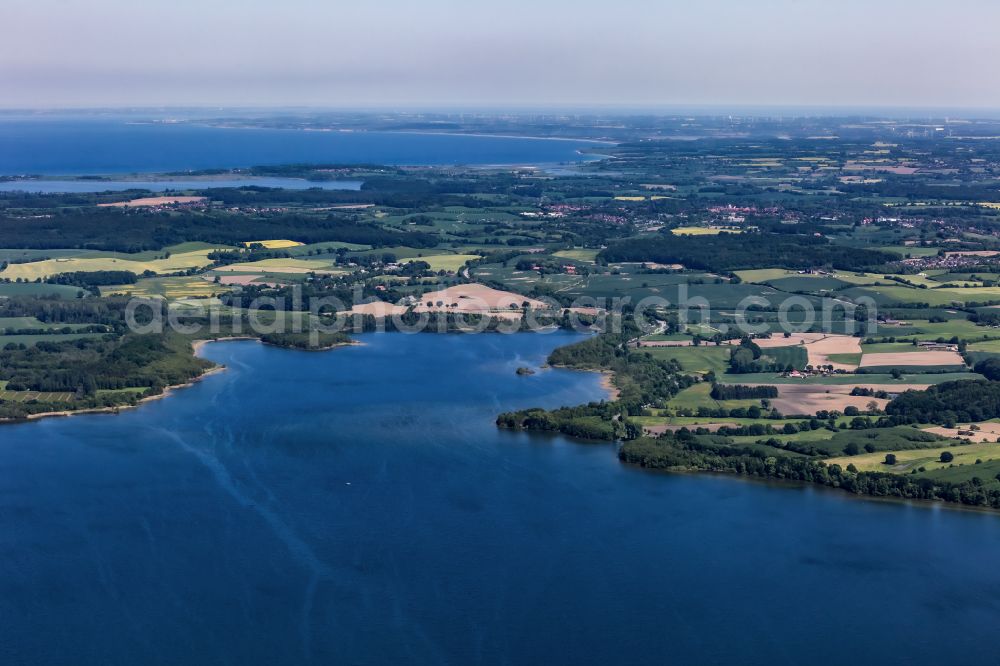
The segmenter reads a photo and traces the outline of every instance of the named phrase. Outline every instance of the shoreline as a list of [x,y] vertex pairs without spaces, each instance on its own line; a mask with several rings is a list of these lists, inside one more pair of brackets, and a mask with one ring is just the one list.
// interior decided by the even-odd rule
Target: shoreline
[[597,369],[579,368],[558,364],[553,365],[547,364],[541,368],[554,368],[579,372],[590,373],[596,373],[600,375],[599,383],[601,388],[608,394],[607,401],[614,402],[620,398],[621,392],[613,382],[615,375],[613,371],[605,369]]
[[636,463],[625,462],[618,458],[618,462],[625,467],[644,473],[685,476],[708,476],[787,489],[815,490],[850,500],[860,500],[897,505],[904,504],[923,509],[944,509],[996,516],[1000,516],[1000,510],[989,507],[969,505],[941,500],[933,500],[892,496],[881,496],[850,492],[842,488],[804,481],[790,479],[772,478],[721,471],[692,469],[661,469],[644,467]]
[[565,137],[553,137],[529,135],[459,132],[449,132],[437,130],[422,131],[418,130],[381,130],[385,133],[400,134],[446,136],[468,136],[486,138],[517,139],[527,139],[541,141],[557,141],[587,143],[600,145],[617,146],[622,143],[604,139],[593,139]]
[[248,341],[253,340],[258,340],[260,339],[250,336],[227,336],[229,337],[217,338],[201,339],[192,341],[191,345],[194,355],[200,358],[199,353],[205,346],[211,343],[216,342]]
[[207,345],[211,343],[222,342],[249,341],[255,341],[265,346],[283,349],[290,351],[319,352],[328,351],[342,347],[353,346],[361,346],[365,343],[353,340],[347,342],[337,343],[323,347],[311,348],[307,348],[288,347],[267,342],[255,336],[229,336],[220,338],[200,339],[192,342],[192,348],[196,356]]
[[[116,414],[123,410],[129,410],[136,409],[149,402],[164,399],[176,391],[193,386],[209,376],[221,373],[227,370],[227,366],[215,364],[197,376],[186,382],[165,387],[161,393],[140,398],[135,404],[131,404],[75,410],[63,410],[30,414],[23,418],[17,419],[0,419],[0,426],[21,424],[51,418],[69,417],[83,415],[110,414]],[[251,336],[231,336],[223,338],[203,339],[191,341],[192,352],[197,358],[202,358],[198,353],[208,344],[218,342],[255,341],[263,345],[293,351],[319,352],[328,351],[342,347],[362,345],[363,343],[352,341],[315,349],[299,349],[270,344]]]
[[612,402],[618,400],[621,395],[621,391],[613,382],[615,376],[614,372],[607,370],[600,371],[601,376],[600,383],[601,387],[607,392]]
[[622,145],[620,141],[604,139],[561,137],[473,132],[463,132],[457,131],[451,132],[440,130],[406,130],[354,128],[320,127],[279,127],[257,124],[234,125],[219,122],[194,120],[189,124],[220,129],[299,131],[362,134],[360,133],[379,134],[432,135],[437,136],[466,136],[486,138],[517,139],[527,139],[541,141],[560,141],[586,143],[615,146]]
[[217,365],[208,369],[201,374],[187,382],[165,387],[161,393],[141,398],[134,404],[129,404],[107,407],[78,410],[64,410],[52,412],[43,412],[29,415],[22,419],[0,421],[0,424],[12,424],[25,423],[53,417],[70,417],[80,415],[109,414],[116,414],[123,410],[136,409],[146,403],[162,399],[167,397],[174,392],[194,385],[212,375],[220,373],[226,370],[226,366]]

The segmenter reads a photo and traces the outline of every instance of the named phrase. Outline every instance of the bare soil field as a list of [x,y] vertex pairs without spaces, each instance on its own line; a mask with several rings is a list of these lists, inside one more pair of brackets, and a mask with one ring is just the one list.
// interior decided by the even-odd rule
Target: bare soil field
[[302,275],[311,273],[322,274],[337,274],[343,271],[333,267],[329,261],[310,259],[288,258],[274,258],[233,264],[217,267],[213,272],[220,273],[278,273]]
[[302,246],[304,244],[300,242],[284,239],[274,239],[272,240],[246,241],[242,244],[246,247],[250,247],[252,245],[261,245],[268,249],[283,249]]
[[653,262],[647,262],[642,265],[648,269],[657,270],[682,270],[685,268],[683,264],[664,264]]
[[984,251],[962,251],[946,252],[946,256],[951,257],[956,256],[960,257],[964,256],[987,257],[992,257],[1000,255],[1000,252],[996,251],[982,250]]
[[566,309],[572,312],[576,313],[580,315],[593,316],[598,316],[602,314],[605,310],[599,308],[593,307],[571,307]]
[[166,196],[162,197],[157,197],[139,198],[128,201],[102,204],[98,204],[99,207],[151,207],[175,204],[190,204],[199,203],[207,200],[207,197],[193,196]]
[[376,301],[368,303],[353,306],[349,312],[352,314],[371,315],[377,318],[384,318],[405,313],[407,309],[406,307],[380,301]]
[[879,353],[865,354],[861,361],[861,367],[901,367],[924,366],[965,366],[965,361],[957,352],[947,351],[920,351],[916,352],[888,353]]
[[[486,308],[475,309],[471,307],[462,308],[435,305],[429,308],[425,304],[421,307],[417,307],[413,310],[418,313],[441,312],[453,312],[468,315],[488,316],[489,318],[515,321],[523,318],[523,312],[519,311],[490,310]],[[404,314],[409,307],[378,301],[356,305],[347,314],[371,315],[379,319]]]
[[236,285],[243,286],[251,284],[264,276],[260,275],[227,275],[219,277],[219,283],[224,285],[231,286]]
[[800,415],[812,416],[818,411],[835,411],[842,412],[851,405],[862,411],[867,411],[869,403],[875,402],[880,410],[885,408],[889,401],[868,396],[855,396],[849,395],[854,387],[850,386],[789,385],[778,386],[779,397],[771,400],[771,405],[785,416]]
[[818,334],[806,333],[802,334],[796,333],[787,338],[780,335],[776,335],[770,338],[753,339],[753,342],[763,349],[794,346],[814,341],[822,337],[822,334]]
[[[966,439],[976,442],[997,442],[1000,437],[1000,423],[987,422],[972,424],[960,424],[956,428],[936,427],[925,429],[929,432],[950,438],[959,438]],[[973,425],[977,426],[978,430],[972,430]]]
[[682,347],[688,347],[693,346],[693,342],[690,340],[676,340],[672,341],[640,341],[639,346],[641,348],[659,348]]
[[852,336],[818,333],[793,333],[787,338],[780,335],[767,339],[759,339],[753,341],[763,349],[778,347],[787,347],[801,344],[805,346],[808,354],[808,362],[815,367],[832,365],[835,370],[853,371],[857,369],[856,365],[834,362],[829,359],[830,355],[849,354],[861,354],[861,340]]
[[492,313],[521,311],[523,303],[528,303],[532,309],[549,310],[547,303],[510,292],[497,290],[480,284],[462,284],[422,295],[419,303],[415,308],[415,312],[445,311],[475,313]]

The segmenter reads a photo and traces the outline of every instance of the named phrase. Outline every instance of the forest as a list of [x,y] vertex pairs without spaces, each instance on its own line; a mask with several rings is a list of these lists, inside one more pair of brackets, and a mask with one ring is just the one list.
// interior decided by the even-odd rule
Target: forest
[[236,215],[222,211],[201,213],[184,211],[154,213],[125,210],[96,209],[92,210],[71,210],[28,219],[5,216],[0,211],[0,246],[10,248],[47,249],[54,248],[75,248],[96,249],[132,253],[147,250],[158,250],[167,246],[193,241],[239,246],[246,238],[285,238],[306,244],[335,241],[383,247],[404,245],[417,248],[434,247],[439,240],[433,235],[417,231],[396,231],[372,224],[355,221],[351,216],[330,214],[313,216],[289,214]]
[[930,422],[952,427],[959,422],[978,422],[1000,417],[1000,382],[988,381],[957,381],[939,384],[924,391],[907,391],[889,403],[885,411],[896,423]]
[[826,266],[843,270],[867,270],[899,261],[902,255],[881,250],[840,247],[831,245],[827,239],[799,235],[755,233],[720,233],[709,243],[697,237],[646,238],[614,242],[600,254],[602,259],[609,262],[654,262],[666,264],[681,264],[690,269],[726,272],[763,266],[774,266],[792,269],[818,268]]

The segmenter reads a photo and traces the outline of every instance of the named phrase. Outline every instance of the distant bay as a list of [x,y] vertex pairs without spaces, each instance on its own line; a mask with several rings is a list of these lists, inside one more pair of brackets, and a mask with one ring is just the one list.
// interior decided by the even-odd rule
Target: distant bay
[[106,180],[98,179],[60,180],[38,179],[7,181],[0,181],[0,192],[12,192],[17,191],[48,194],[65,193],[85,193],[134,190],[146,190],[156,192],[162,192],[168,190],[196,190],[210,188],[229,188],[253,186],[296,190],[301,189],[318,188],[332,190],[359,190],[363,181],[312,181],[296,178],[262,177],[228,178],[132,180]]
[[405,165],[421,166],[466,165],[538,165],[585,161],[580,149],[595,145],[584,141],[514,137],[423,133],[308,131],[293,129],[232,129],[185,122],[179,123],[129,122],[121,119],[12,117],[0,119],[0,175],[74,175],[155,173],[299,163]]

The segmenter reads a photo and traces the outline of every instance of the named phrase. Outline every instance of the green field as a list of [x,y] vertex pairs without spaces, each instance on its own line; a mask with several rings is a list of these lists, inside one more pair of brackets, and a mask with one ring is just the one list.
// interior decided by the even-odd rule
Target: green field
[[101,295],[128,294],[140,298],[161,297],[169,299],[190,298],[207,298],[227,291],[232,288],[195,276],[183,276],[181,277],[145,278],[138,280],[136,284],[101,287]]
[[98,256],[102,254],[100,251],[75,249],[12,249],[6,248],[0,250],[0,262],[23,262],[38,261],[50,259],[91,256]]
[[84,324],[69,324],[58,322],[43,322],[33,317],[0,317],[0,331],[8,330],[12,331],[28,329],[48,330],[75,329],[87,326]]
[[693,338],[689,335],[680,333],[674,334],[656,334],[643,337],[642,340],[651,342],[658,341],[689,341]]
[[328,250],[336,250],[342,248],[353,251],[363,251],[370,250],[372,246],[343,242],[322,242],[318,243],[298,246],[285,250],[292,256],[297,257],[320,256],[328,254]]
[[[782,434],[769,435],[764,439],[768,440],[773,439],[783,444],[794,442],[807,442],[811,443],[822,442],[832,439],[837,433],[834,432],[824,427],[816,430],[810,430],[802,431],[792,434]],[[762,437],[749,435],[732,437],[734,443],[744,445],[759,441],[763,438]]]
[[480,255],[464,254],[438,254],[408,259],[407,261],[422,261],[428,263],[432,271],[439,271],[458,272],[466,263],[480,258]]
[[[447,253],[443,251],[438,251],[431,249],[419,249],[402,246],[395,246],[391,247],[386,247],[357,252],[356,254],[360,256],[380,256],[386,254],[394,255],[400,261],[404,259],[422,258],[422,255],[429,254],[436,254]],[[351,252],[352,256],[356,253]]]
[[741,270],[735,273],[745,282],[771,284],[784,290],[793,291],[814,291],[839,289],[853,285],[858,286],[881,284],[893,285],[897,283],[885,279],[879,275],[864,273],[839,272],[831,273],[806,273],[778,268],[765,268],[763,269]]
[[567,259],[583,263],[594,263],[598,254],[598,250],[586,249],[574,249],[570,250],[563,250],[555,252],[553,256]]
[[778,279],[797,276],[798,272],[777,268],[766,268],[762,269],[757,269],[736,271],[736,275],[738,275],[743,282],[756,283],[763,283]]
[[[688,298],[705,298],[713,308],[734,308],[749,296],[760,296],[777,300],[783,293],[767,286],[750,284],[731,284],[712,274],[700,273],[679,273],[675,274],[641,273],[637,266],[613,265],[607,271],[584,276],[560,274],[540,276],[534,271],[519,271],[510,265],[489,264],[475,267],[473,276],[504,284],[510,290],[525,292],[538,287],[569,298],[586,297],[605,299],[628,296],[634,304],[645,297],[659,297],[677,305],[681,300],[681,294],[686,292]],[[691,316],[698,315],[696,309]]]
[[896,364],[894,365],[888,365],[868,366],[864,370],[879,373],[891,372],[893,370],[897,370],[909,376],[912,381],[916,383],[925,383],[924,376],[932,376],[938,373],[958,373],[967,366],[955,364],[953,365],[914,365]]
[[968,350],[971,352],[982,352],[996,354],[1000,354],[1000,340],[990,340],[992,341],[977,342],[968,345]]
[[808,352],[803,346],[799,345],[794,346],[767,348],[763,350],[763,358],[769,358],[776,362],[782,366],[791,366],[796,369],[803,370],[808,364]]
[[837,272],[836,277],[840,280],[856,286],[881,285],[894,285],[898,283],[885,279],[884,275],[861,272]]
[[724,346],[717,346],[701,345],[697,347],[659,348],[642,349],[644,353],[651,353],[656,359],[671,360],[676,360],[685,372],[706,373],[713,370],[719,376],[727,370],[731,348]]
[[965,380],[983,380],[983,376],[970,372],[963,373],[946,373],[921,375],[918,381],[904,376],[901,380],[893,379],[891,375],[876,373],[850,374],[840,374],[802,378],[783,377],[779,374],[767,373],[719,376],[719,381],[728,384],[770,384],[774,385],[787,384],[810,385],[842,385],[885,386],[888,391],[893,384],[936,384],[950,381]]
[[[951,466],[974,465],[976,460],[1000,462],[1000,443],[982,443],[956,446],[944,446],[931,449],[906,450],[896,451],[897,464],[893,466],[884,465],[886,452],[840,457],[828,460],[828,464],[839,464],[844,467],[848,464],[853,464],[861,471],[876,471],[900,473],[908,473],[921,467],[931,470],[945,469]],[[940,454],[945,451],[951,452],[955,457],[952,463],[940,463]]]
[[[716,423],[726,423],[741,426],[746,426],[758,424],[771,425],[777,429],[781,429],[786,423],[800,424],[804,419],[761,419],[718,417],[694,417],[672,416],[646,416],[630,417],[630,419],[645,426],[662,425],[690,426],[705,425]],[[829,438],[836,434],[828,430]]]
[[109,398],[110,397],[128,397],[133,396],[138,397],[147,392],[150,387],[131,387],[129,388],[106,390],[99,390],[96,392],[99,397]]
[[48,392],[26,391],[14,391],[0,390],[0,401],[6,401],[23,403],[31,401],[48,402],[71,402],[74,398],[74,394],[67,392]]
[[926,351],[925,349],[908,342],[898,342],[896,343],[884,343],[862,344],[862,354],[889,353],[914,353]]
[[959,303],[1000,301],[1000,287],[959,289],[943,288],[916,289],[904,286],[875,286],[853,288],[843,291],[844,295],[855,299],[861,297],[870,297],[880,305],[903,304],[919,304],[924,303],[934,306],[945,306]]
[[27,335],[0,335],[0,347],[10,344],[21,344],[29,346],[33,345],[41,341],[50,342],[65,342],[63,341],[103,337],[104,333],[53,333],[49,334]]
[[78,287],[63,285],[39,283],[0,283],[0,297],[9,296],[55,297],[68,299],[75,298],[84,291]]
[[998,476],[1000,476],[1000,458],[987,459],[977,458],[983,461],[978,465],[973,459],[972,464],[966,463],[952,467],[941,467],[936,469],[926,468],[927,472],[919,473],[919,476],[937,481],[960,483],[976,478],[986,486],[995,486],[998,482]]
[[767,283],[772,286],[783,291],[794,292],[807,292],[812,293],[837,291],[851,285],[849,283],[833,277],[819,276],[801,275],[771,280]]
[[213,249],[198,249],[168,254],[168,250],[155,254],[156,258],[141,258],[136,255],[122,254],[111,254],[103,256],[68,257],[8,266],[4,271],[0,272],[0,277],[13,280],[20,279],[30,281],[64,273],[106,271],[129,271],[138,275],[148,271],[159,274],[204,268],[213,262],[206,257]]
[[[951,339],[953,337],[971,341],[982,337],[1000,338],[1000,329],[978,325],[966,319],[951,319],[945,322],[931,322],[924,320],[906,320],[917,332],[913,337],[923,340],[935,340],[939,338]],[[892,335],[890,329],[880,328],[879,335]]]
[[729,400],[721,401],[715,400],[711,397],[712,385],[707,382],[700,382],[682,391],[669,401],[668,407],[672,409],[691,409],[696,410],[700,407],[734,409],[742,407],[759,406],[761,400],[753,399]]
[[924,257],[933,256],[938,253],[939,248],[935,247],[910,246],[902,245],[891,245],[880,248],[891,252],[896,252],[904,256],[908,254],[913,257]]
[[847,353],[843,354],[830,354],[828,357],[830,362],[856,366],[861,362],[862,354],[854,353]]

